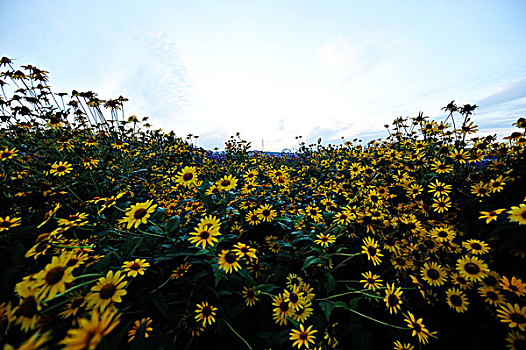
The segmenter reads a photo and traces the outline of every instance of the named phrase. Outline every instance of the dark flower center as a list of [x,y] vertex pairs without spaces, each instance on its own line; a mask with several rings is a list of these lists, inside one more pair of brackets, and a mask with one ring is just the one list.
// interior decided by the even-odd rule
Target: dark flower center
[[522,350],[526,350],[526,340],[524,339],[514,339],[516,340],[512,343],[513,349]]
[[308,333],[305,332],[301,332],[299,336],[300,339],[303,340],[307,340],[308,336]]
[[139,209],[135,210],[134,215],[133,213],[134,219],[138,220],[142,218],[147,214],[147,210],[143,208],[137,208]]
[[71,260],[70,258],[66,264],[67,267],[75,266],[79,261],[79,259],[75,258],[71,258]]
[[210,236],[209,232],[204,230],[202,231],[201,231],[199,235],[202,240],[205,240],[209,238]]
[[185,181],[189,181],[193,178],[193,174],[191,173],[185,173],[183,176],[183,180]]
[[281,303],[280,303],[279,307],[281,311],[285,313],[286,312],[289,310],[288,304],[284,302],[283,302]]
[[520,325],[526,323],[526,316],[520,313],[514,313],[510,315],[511,322],[512,321]]
[[395,295],[394,294],[390,294],[387,301],[389,307],[393,307],[397,306],[399,302],[399,298]]
[[[38,253],[45,251],[48,246],[47,243],[43,242],[42,242],[40,243],[39,243],[35,249],[35,252]],[[0,227],[2,226],[0,223]]]
[[49,270],[46,275],[45,279],[48,284],[53,285],[59,282],[62,278],[64,274],[64,267],[60,266],[58,266]]
[[444,238],[448,237],[448,232],[443,230],[439,231],[437,235],[442,238]]
[[429,249],[433,249],[435,247],[435,243],[431,240],[426,240],[425,242],[424,240],[424,245]]
[[293,293],[292,293],[289,298],[289,301],[293,303],[294,304],[298,302],[299,300],[299,298],[297,294]]
[[440,273],[435,269],[432,268],[427,271],[427,275],[430,279],[435,280],[439,278],[440,277]]
[[1,222],[0,223],[0,228],[7,228],[11,227],[13,223],[9,221],[3,221]]
[[472,243],[471,246],[472,249],[477,250],[479,250],[483,247],[478,243]]
[[412,328],[417,332],[415,333],[420,333],[422,330],[421,325],[419,323],[413,322],[412,323]]
[[209,306],[205,306],[202,310],[202,313],[205,318],[211,315],[212,313],[212,311],[210,307]]
[[70,309],[75,309],[79,307],[80,307],[84,300],[84,298],[82,297],[77,297],[71,302]]
[[458,307],[462,305],[462,298],[459,296],[455,294],[450,297],[450,301],[453,306]]
[[62,172],[66,170],[66,167],[62,166],[58,166],[57,169],[58,172]]
[[131,271],[132,270],[139,270],[141,268],[140,264],[139,264],[135,262],[130,266]]
[[492,291],[490,291],[486,293],[486,295],[489,299],[494,301],[499,299],[498,296],[498,294]]
[[378,250],[374,247],[371,247],[371,246],[367,248],[367,250],[370,256],[373,257],[376,255],[377,251]]
[[262,215],[266,217],[270,215],[270,210],[266,209],[262,211]]
[[104,285],[101,289],[99,293],[101,299],[110,299],[114,294],[116,290],[115,285],[111,283]]
[[221,186],[226,187],[230,185],[231,184],[230,180],[225,180],[227,179],[223,180],[222,180],[220,184]]
[[3,158],[7,158],[11,156],[12,154],[9,152],[2,152],[1,156],[0,157]]
[[467,283],[467,280],[461,276],[458,276],[456,280],[462,285],[463,285]]
[[236,255],[232,252],[230,252],[225,255],[225,260],[228,264],[232,264],[237,261]]
[[474,263],[470,262],[466,264],[464,268],[467,273],[472,274],[476,274],[480,272],[480,269],[478,265]]
[[36,301],[33,296],[24,299],[20,306],[19,311],[20,309],[20,314],[24,317],[29,318],[31,318],[36,314],[37,310],[37,305]]
[[492,276],[489,276],[484,279],[484,283],[489,286],[493,286],[497,285],[497,281],[498,282],[496,278]]

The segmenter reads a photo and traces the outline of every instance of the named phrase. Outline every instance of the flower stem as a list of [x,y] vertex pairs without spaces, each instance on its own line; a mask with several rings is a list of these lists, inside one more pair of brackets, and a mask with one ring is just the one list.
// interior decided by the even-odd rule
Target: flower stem
[[348,309],[348,310],[354,313],[370,320],[386,326],[388,326],[396,329],[405,330],[409,330],[411,329],[407,327],[403,327],[394,325],[381,321],[369,316],[363,314],[351,308]]
[[241,339],[250,350],[252,350],[251,346],[249,344],[240,334],[235,331],[228,321],[224,320],[225,323],[235,335]]

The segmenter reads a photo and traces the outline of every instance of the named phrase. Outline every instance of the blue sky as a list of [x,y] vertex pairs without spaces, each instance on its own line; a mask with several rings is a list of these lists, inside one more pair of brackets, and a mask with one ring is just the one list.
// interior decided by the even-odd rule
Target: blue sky
[[175,131],[178,136],[200,135],[197,144],[206,148],[223,147],[225,141],[237,132],[259,149],[278,151],[297,148],[296,135],[311,143],[321,136],[324,143],[336,143],[357,137],[367,139],[386,136],[383,125],[400,116],[416,116],[419,111],[440,121],[445,117],[440,109],[452,100],[480,105],[474,119],[483,135],[496,133],[505,137],[510,131],[512,122],[526,114],[526,40],[526,1],[427,1],[310,1],[306,0],[224,1],[179,0],[165,1],[36,1],[0,1],[0,55],[15,58],[17,64],[32,64],[50,72],[50,82],[55,92],[93,90],[103,99],[125,96],[130,100],[124,107],[128,115],[149,116],[155,128]]

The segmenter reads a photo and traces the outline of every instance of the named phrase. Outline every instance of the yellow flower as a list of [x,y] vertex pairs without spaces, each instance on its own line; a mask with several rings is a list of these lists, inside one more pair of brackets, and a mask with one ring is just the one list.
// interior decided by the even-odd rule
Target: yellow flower
[[45,269],[39,272],[36,276],[35,286],[39,287],[43,298],[53,299],[58,293],[63,293],[66,289],[66,284],[69,284],[75,280],[72,274],[73,267],[68,267],[68,262],[71,257],[71,253],[66,251],[58,257],[53,255],[51,263],[46,265]]
[[133,227],[137,228],[141,223],[146,223],[151,214],[154,212],[157,207],[157,204],[153,204],[153,200],[148,200],[148,201],[140,203],[135,204],[128,208],[125,214],[125,217],[119,220],[119,223],[124,223],[127,225],[127,229]]
[[314,241],[316,243],[326,248],[327,247],[331,244],[335,242],[336,238],[334,235],[328,234],[327,235],[323,234],[319,234],[316,236],[318,239]]
[[450,192],[452,188],[452,186],[441,182],[436,179],[435,178],[435,182],[430,183],[428,192],[433,194],[434,197],[447,196]]
[[204,301],[199,304],[195,305],[197,307],[195,311],[196,313],[195,320],[201,323],[203,327],[207,325],[207,322],[210,326],[215,320],[214,316],[216,315],[217,308],[211,305],[209,305],[207,301]]
[[286,325],[288,321],[287,318],[292,315],[293,311],[288,302],[284,300],[283,296],[280,294],[277,296],[273,296],[273,301],[272,305],[276,307],[273,310],[273,318],[276,323],[280,325]]
[[427,329],[423,323],[422,318],[416,319],[414,315],[410,311],[404,319],[408,326],[408,327],[412,329],[412,336],[417,336],[420,343],[426,344],[429,340],[429,337],[435,337],[437,332],[431,332]]
[[402,292],[400,287],[396,289],[394,283],[390,284],[392,285],[387,284],[386,294],[384,300],[389,310],[389,311],[391,315],[394,311],[395,315],[399,309],[400,310],[402,302],[401,298]]
[[256,254],[257,250],[256,249],[244,244],[240,242],[233,246],[234,247],[233,251],[237,254],[239,258],[243,258],[247,257],[251,262],[254,258],[257,262],[257,258]]
[[122,301],[121,297],[127,294],[127,292],[124,288],[128,282],[122,279],[125,277],[120,270],[114,273],[111,269],[105,277],[101,277],[98,281],[96,285],[91,288],[91,292],[86,297],[87,305],[88,309],[100,309],[101,311],[105,309],[113,302],[118,303]]
[[469,303],[466,296],[461,290],[454,288],[449,288],[447,292],[447,297],[446,299],[449,306],[459,313],[463,313],[464,312],[468,309]]
[[440,213],[445,212],[443,211],[448,211],[451,206],[451,202],[448,196],[442,196],[437,198],[433,198],[434,203],[433,203],[431,207],[434,208],[434,211]]
[[13,227],[20,226],[21,224],[21,218],[10,218],[10,216],[8,216],[4,218],[0,217],[0,232],[7,230],[8,230]]
[[171,279],[177,279],[183,276],[188,270],[192,265],[188,263],[184,263],[180,265],[177,268],[172,271]]
[[178,172],[176,180],[176,183],[183,185],[186,187],[190,187],[191,185],[196,183],[198,179],[197,176],[197,171],[196,167],[192,167],[186,166],[183,169]]
[[479,219],[486,219],[486,224],[488,224],[493,220],[497,221],[497,216],[506,210],[507,209],[498,209],[487,212],[488,211],[480,211],[481,216],[479,216]]
[[252,307],[250,306],[254,306],[259,299],[257,296],[261,293],[253,287],[248,288],[247,286],[244,286],[242,293],[242,295],[245,300],[246,305]]
[[462,258],[457,260],[456,266],[458,271],[461,276],[468,280],[473,282],[480,281],[488,274],[489,270],[487,264],[483,261],[476,257],[471,257],[465,256]]
[[148,338],[149,336],[148,332],[153,332],[153,328],[149,326],[152,322],[152,319],[149,317],[146,318],[142,318],[141,320],[137,320],[135,321],[133,326],[131,327],[133,328],[128,331],[128,342],[130,342],[135,339],[136,336],[138,331],[140,330],[144,338]]
[[259,220],[263,221],[264,222],[271,222],[277,215],[277,214],[276,210],[273,210],[271,205],[265,204],[267,205],[263,205],[258,209],[257,209],[255,213],[257,214]]
[[201,220],[194,232],[190,232],[189,234],[191,237],[187,239],[197,247],[201,244],[202,249],[204,250],[207,244],[214,247],[214,243],[219,241],[217,237],[221,235],[220,231],[220,224],[218,219],[212,216],[208,216]]
[[516,276],[512,276],[510,281],[507,277],[503,276],[501,279],[500,286],[505,290],[512,292],[518,296],[522,296],[526,294],[526,284],[522,282],[523,281],[519,278],[514,277]]
[[246,214],[245,219],[249,224],[250,225],[256,225],[260,223],[261,222],[259,218],[259,216],[256,210],[252,210]]
[[501,306],[497,311],[499,317],[503,323],[509,323],[510,328],[518,327],[521,331],[525,331],[526,327],[526,306],[521,307],[517,304],[506,303],[506,304]]
[[512,209],[506,212],[511,215],[509,215],[509,220],[513,222],[518,222],[520,226],[521,225],[526,225],[526,204],[521,204],[518,206],[514,206],[510,208]]
[[440,265],[435,262],[426,262],[421,269],[421,273],[422,279],[429,283],[432,286],[438,286],[443,285],[446,280],[447,275],[444,269]]
[[363,273],[362,274],[362,275],[364,279],[359,281],[365,284],[364,288],[375,290],[377,288],[383,287],[382,286],[382,284],[383,280],[379,278],[381,277],[378,275],[374,274],[370,271]]
[[238,257],[235,252],[229,250],[225,250],[223,248],[221,253],[220,253],[218,261],[219,261],[219,268],[225,270],[226,273],[232,273],[232,270],[238,271],[241,267],[238,260]]
[[308,349],[310,344],[309,343],[315,344],[315,338],[314,334],[318,331],[312,329],[312,325],[305,329],[303,325],[304,324],[300,324],[300,330],[293,330],[289,333],[290,337],[289,339],[294,341],[292,345],[299,348],[303,346]]
[[472,254],[477,255],[488,253],[490,249],[488,244],[482,241],[474,239],[470,239],[462,243],[462,246],[467,249],[468,249],[468,252]]
[[239,180],[231,175],[227,175],[222,178],[216,182],[216,185],[223,191],[228,191],[236,187],[238,181]]
[[138,259],[138,258],[133,261],[128,261],[124,262],[122,267],[127,274],[128,277],[135,277],[138,275],[136,274],[144,275],[144,268],[149,267],[150,263],[146,262],[146,259]]
[[375,266],[379,265],[381,261],[381,259],[380,259],[383,255],[378,247],[378,243],[373,239],[375,238],[367,237],[363,240],[364,245],[362,247],[362,252],[367,255],[368,259],[372,261],[374,265]]
[[19,284],[16,291],[20,298],[20,303],[13,310],[16,320],[15,322],[21,326],[22,331],[27,332],[28,330],[32,330],[36,328],[39,316],[39,312],[41,309],[41,303],[42,299],[40,295],[40,291],[36,289],[33,285],[25,284]]
[[64,345],[66,349],[71,350],[95,349],[98,345],[104,336],[108,335],[120,322],[120,315],[117,315],[118,310],[111,308],[102,313],[95,310],[91,311],[89,319],[85,318],[81,319],[78,325],[78,328],[73,328],[68,330],[66,338],[61,341],[60,344]]
[[15,157],[19,151],[14,148],[10,150],[9,149],[8,147],[5,147],[3,151],[0,151],[0,161],[4,161],[11,158]]
[[50,174],[57,176],[62,176],[71,172],[73,167],[72,165],[67,162],[60,161],[57,163],[56,161],[52,166],[50,172]]

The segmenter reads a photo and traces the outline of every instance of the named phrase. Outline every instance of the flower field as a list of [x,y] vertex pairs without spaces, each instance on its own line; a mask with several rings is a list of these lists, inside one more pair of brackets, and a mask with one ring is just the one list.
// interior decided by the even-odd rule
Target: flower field
[[301,144],[296,153],[268,154],[250,150],[250,144],[238,137],[227,140],[224,152],[207,151],[169,133],[152,129],[145,118],[124,115],[124,97],[101,101],[94,92],[52,93],[46,72],[30,65],[18,67],[6,56],[0,60],[0,190],[0,343],[7,349],[423,349],[526,349],[526,118],[518,118],[515,132],[503,138],[476,137],[475,106],[447,104],[445,121],[434,121],[423,115],[396,119],[387,129],[385,138],[367,143],[348,141],[338,145]]

